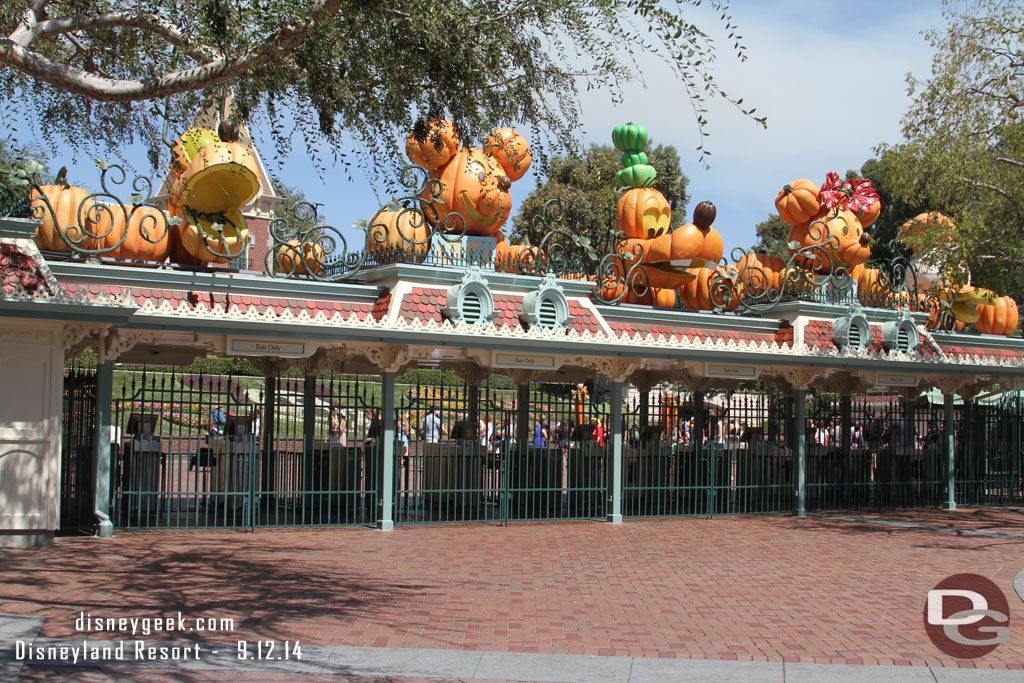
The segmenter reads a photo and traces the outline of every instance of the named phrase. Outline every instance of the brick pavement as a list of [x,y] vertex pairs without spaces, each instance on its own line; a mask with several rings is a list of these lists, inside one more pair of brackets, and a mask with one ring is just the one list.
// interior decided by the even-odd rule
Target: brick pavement
[[[6,551],[0,558],[0,612],[47,617],[40,636],[54,638],[82,637],[72,629],[80,610],[99,616],[153,616],[180,611],[188,617],[230,617],[236,620],[234,633],[189,634],[211,642],[258,636],[314,644],[759,661],[1024,669],[1024,628],[1014,628],[1011,640],[980,660],[957,662],[940,653],[926,638],[921,622],[926,591],[950,573],[971,572],[991,577],[1008,594],[1012,624],[1024,624],[1024,605],[1012,590],[1013,576],[1024,567],[1024,541],[824,517],[750,516],[637,520],[619,526],[588,522],[403,527],[387,533],[363,528],[301,530],[119,532],[114,539],[60,538],[52,548]],[[1024,509],[894,512],[892,519],[990,529],[1024,536]],[[90,637],[117,638],[117,633],[99,632]]]

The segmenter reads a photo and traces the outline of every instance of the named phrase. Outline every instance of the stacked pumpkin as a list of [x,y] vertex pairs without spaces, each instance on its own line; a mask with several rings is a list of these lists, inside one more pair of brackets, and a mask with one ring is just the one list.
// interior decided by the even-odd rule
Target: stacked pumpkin
[[[658,290],[673,290],[701,278],[708,281],[724,250],[721,235],[712,227],[717,208],[710,202],[700,202],[695,209],[692,222],[671,231],[671,207],[663,194],[652,187],[657,175],[644,150],[647,145],[648,133],[645,127],[631,122],[614,128],[612,138],[614,145],[622,154],[621,160],[623,167],[616,175],[616,185],[624,190],[617,202],[617,229],[625,234],[627,239],[623,253],[627,255],[636,254],[647,273],[648,284],[654,290],[642,298],[644,303],[664,306],[671,298],[673,305],[675,297]],[[627,292],[627,301],[638,297]]]
[[800,179],[787,184],[778,193],[774,204],[781,218],[792,226],[788,239],[790,256],[799,253],[797,261],[800,266],[819,274],[828,274],[839,267],[849,271],[855,266],[866,263],[870,256],[870,239],[865,230],[877,220],[881,207],[878,194],[868,179],[853,179],[843,182],[836,173],[830,172],[820,188],[809,179]]
[[191,129],[181,136],[172,149],[171,173],[174,179],[168,203],[168,213],[181,220],[171,231],[171,259],[187,265],[201,265],[209,263],[226,263],[243,252],[248,242],[248,228],[240,210],[258,195],[260,187],[255,161],[245,148],[238,143],[238,129],[232,121],[224,120],[216,132],[203,128]]

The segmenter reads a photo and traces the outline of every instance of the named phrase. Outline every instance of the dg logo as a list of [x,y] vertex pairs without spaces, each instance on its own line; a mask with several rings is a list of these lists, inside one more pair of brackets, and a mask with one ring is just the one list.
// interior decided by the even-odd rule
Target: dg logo
[[986,577],[974,574],[964,573],[948,577],[937,584],[928,594],[924,612],[925,629],[932,642],[945,654],[958,659],[973,659],[989,653],[1010,637],[1010,612],[1007,598],[997,585]]

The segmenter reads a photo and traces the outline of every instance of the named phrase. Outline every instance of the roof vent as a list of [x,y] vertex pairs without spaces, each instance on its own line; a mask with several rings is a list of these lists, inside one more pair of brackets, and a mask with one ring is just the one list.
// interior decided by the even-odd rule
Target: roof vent
[[527,294],[523,300],[523,312],[521,319],[525,327],[535,327],[556,330],[566,330],[572,318],[569,312],[569,306],[563,290],[553,273],[549,273],[542,278],[538,289]]
[[849,349],[855,351],[866,348],[870,343],[871,339],[870,328],[859,304],[855,302],[851,306],[846,316],[838,319],[833,323],[833,341],[840,350]]
[[483,278],[479,267],[471,267],[463,277],[461,283],[450,287],[447,292],[446,302],[443,311],[451,322],[472,325],[489,323],[498,315],[487,281]]
[[908,354],[914,353],[919,344],[919,335],[916,325],[905,309],[896,320],[885,323],[882,327],[883,339],[883,346],[886,350],[891,352],[895,351]]

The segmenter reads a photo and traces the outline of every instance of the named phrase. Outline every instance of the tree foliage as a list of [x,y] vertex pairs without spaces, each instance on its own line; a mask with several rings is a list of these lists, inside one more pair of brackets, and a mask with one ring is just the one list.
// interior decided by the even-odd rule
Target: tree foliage
[[30,179],[34,177],[47,177],[51,174],[47,171],[45,155],[35,146],[21,144],[11,138],[0,139],[0,215],[23,216],[28,217],[30,213],[28,198],[31,190]]
[[925,34],[936,51],[928,80],[909,79],[913,101],[902,122],[905,144],[881,148],[883,163],[888,165],[896,198],[910,207],[942,211],[952,216],[958,226],[955,244],[950,246],[937,231],[924,232],[915,240],[919,249],[946,254],[965,264],[973,275],[973,283],[1019,297],[1024,293],[1024,273],[1016,266],[1024,256],[1024,16],[1020,1],[980,0],[966,3],[946,1],[947,27]]
[[[250,123],[265,119],[281,153],[288,151],[293,135],[303,139],[312,158],[321,163],[321,149],[337,151],[354,141],[367,167],[379,170],[401,157],[398,143],[420,117],[450,117],[468,140],[479,139],[497,124],[532,125],[535,139],[567,151],[580,125],[579,95],[582,90],[600,90],[621,102],[625,82],[643,79],[638,60],[652,56],[672,69],[677,85],[692,101],[700,140],[706,135],[707,98],[723,96],[764,126],[764,121],[720,89],[710,69],[717,55],[714,40],[690,18],[700,0],[395,0],[386,3],[357,0],[123,0],[113,9],[109,0],[0,0],[0,25],[8,39],[0,43],[0,96],[32,116],[47,136],[83,146],[99,140],[115,148],[140,139],[158,147],[162,120],[151,103],[167,97],[168,111],[183,125],[207,98],[222,96],[225,85],[233,88],[240,117]],[[736,58],[747,59],[724,1],[709,2]]]
[[[587,239],[599,252],[615,229],[615,213],[618,194],[614,186],[615,173],[621,169],[620,152],[607,145],[592,144],[582,155],[558,156],[551,159],[546,179],[523,200],[518,213],[514,216],[510,236],[514,242],[527,238],[535,245],[542,239],[544,227],[535,223],[542,215],[546,204],[552,200],[559,200],[562,209],[561,222],[550,225]],[[688,178],[682,170],[679,155],[675,147],[668,145],[649,146],[646,151],[650,163],[657,171],[654,187],[666,197],[672,210],[672,228],[687,222],[686,206],[689,200],[687,192]]]
[[755,233],[757,237],[757,243],[752,247],[755,252],[769,254],[787,260],[789,257],[787,243],[791,226],[777,214],[771,213],[767,219],[758,224],[755,228]]

